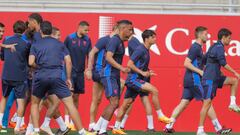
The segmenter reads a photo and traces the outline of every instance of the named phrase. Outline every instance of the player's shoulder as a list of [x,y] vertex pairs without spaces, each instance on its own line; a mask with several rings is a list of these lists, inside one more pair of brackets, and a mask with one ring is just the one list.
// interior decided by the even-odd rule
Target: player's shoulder
[[84,35],[83,38],[83,40],[88,41],[90,41],[91,40],[89,36],[90,35]]
[[223,52],[224,51],[224,47],[222,43],[218,41],[219,42],[214,43],[212,47],[212,50],[214,50],[214,52]]
[[194,52],[198,51],[202,51],[202,48],[200,44],[199,46],[199,44],[195,42],[191,45],[190,50],[189,52],[193,51]]
[[14,35],[10,36],[5,36],[5,41],[10,40],[14,38]]
[[109,35],[99,38],[98,42],[106,42],[110,40],[110,36]]
[[30,44],[30,42],[25,34],[21,35],[20,39],[24,41],[26,44]]
[[191,48],[201,49],[201,45],[199,43],[195,42],[191,45]]
[[72,39],[77,38],[77,33],[76,32],[69,34],[67,37],[67,38]]
[[136,47],[135,50],[137,52],[142,53],[147,49],[143,46],[145,45],[140,45]]

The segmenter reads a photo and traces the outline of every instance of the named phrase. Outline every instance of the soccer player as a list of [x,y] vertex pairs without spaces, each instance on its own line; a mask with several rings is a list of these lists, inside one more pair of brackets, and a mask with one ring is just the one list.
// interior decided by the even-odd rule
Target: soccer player
[[[70,90],[68,89],[72,87],[71,78],[71,71],[72,67],[71,60],[69,53],[65,45],[56,39],[51,37],[52,31],[52,26],[50,22],[46,21],[40,24],[42,39],[33,44],[32,43],[29,59],[29,65],[37,69],[34,75],[33,86],[31,101],[31,117],[33,122],[34,128],[34,135],[38,135],[40,130],[39,129],[39,104],[42,98],[47,94],[52,95],[50,94],[54,94],[62,100],[70,115],[80,135],[84,135],[88,134],[82,126],[81,120],[76,107],[74,105]],[[66,83],[62,80],[61,76],[63,68],[62,64],[63,58],[66,64],[67,78]]]
[[41,39],[42,38],[40,32],[40,25],[43,21],[43,20],[42,16],[38,13],[33,13],[29,15],[28,18],[28,28],[29,28],[26,33],[27,38],[31,40],[32,43],[36,42],[36,41]]
[[106,63],[101,73],[101,82],[104,87],[105,91],[105,94],[110,103],[107,105],[97,123],[100,126],[97,128],[100,128],[99,134],[102,135],[106,135],[107,133],[106,131],[108,124],[112,117],[115,110],[118,108],[120,96],[120,70],[124,73],[130,72],[128,68],[122,66],[122,60],[125,53],[125,50],[123,42],[128,40],[131,35],[132,35],[132,31],[133,27],[131,22],[127,20],[122,20],[117,23],[119,31],[119,34],[114,35],[110,40],[106,48],[106,57],[105,55]]
[[[40,25],[43,21],[43,20],[42,16],[38,13],[31,13],[28,17],[28,21],[26,22],[28,26],[28,28],[25,33],[24,35],[25,39],[27,39],[32,44],[36,42],[41,39],[42,39],[40,31]],[[32,89],[32,85],[33,71],[34,73],[33,68],[28,68],[28,73],[29,71],[28,78],[28,88],[29,90],[27,94],[28,96],[27,102],[29,103],[30,101],[31,93]],[[27,127],[26,135],[33,132],[33,125],[31,121],[31,116]]]
[[[202,26],[198,26],[195,30],[195,36],[196,40],[191,46],[188,53],[187,57],[185,58],[184,65],[186,69],[185,75],[184,78],[184,88],[182,96],[182,98],[179,104],[174,110],[172,113],[171,119],[173,122],[169,124],[167,124],[165,129],[164,130],[165,133],[173,133],[175,132],[173,128],[173,126],[176,121],[176,120],[194,98],[199,101],[200,100],[201,101],[203,97],[203,89],[201,83],[203,73],[204,63],[205,57],[202,50],[202,46],[205,44],[208,39],[208,30],[207,28]],[[210,118],[211,119],[217,134],[227,133],[231,133],[231,129],[225,128],[222,127],[217,118],[217,117],[212,104],[208,112],[209,119]]]
[[[15,101],[15,97],[16,99],[14,91],[12,90],[10,94],[9,95],[8,100],[7,100],[5,109],[4,114],[2,120],[2,127],[0,125],[0,129],[3,128],[4,129],[8,127],[8,120],[10,112],[10,110],[14,101]],[[16,45],[18,44],[15,43],[11,45],[10,44],[6,45],[0,43],[0,47],[4,48],[8,48],[9,49],[13,52],[16,51],[15,46]],[[5,30],[5,26],[4,24],[0,22],[0,40],[4,39],[3,38],[3,37]],[[1,130],[1,132],[7,132],[7,130]]]
[[117,25],[114,25],[111,34],[103,37],[98,40],[96,44],[90,52],[89,55],[88,63],[88,67],[85,72],[86,76],[88,80],[92,79],[93,80],[93,84],[92,101],[90,108],[90,118],[89,131],[93,130],[93,128],[95,125],[95,123],[97,112],[98,107],[101,102],[103,91],[103,87],[100,81],[101,78],[100,75],[104,65],[103,60],[104,62],[105,57],[105,53],[106,47],[112,37],[118,33],[118,30]]
[[[87,35],[89,31],[89,23],[86,21],[81,21],[78,26],[78,28],[76,32],[71,34],[65,39],[64,43],[68,49],[70,54],[73,66],[72,73],[71,77],[72,76],[73,92],[73,98],[76,108],[78,108],[79,100],[79,94],[83,94],[85,93],[84,78],[84,73],[86,60],[88,55],[91,50],[92,46],[91,45],[91,41],[88,35]],[[65,122],[70,128],[74,130],[75,129],[72,120],[70,123],[69,121],[69,117],[68,113],[70,113],[66,111],[65,118]]]
[[127,89],[124,101],[123,102],[118,113],[114,128],[112,132],[114,133],[112,134],[126,134],[120,129],[120,125],[124,115],[129,106],[131,105],[138,94],[141,94],[141,92],[148,92],[152,94],[152,101],[154,105],[156,111],[158,115],[159,120],[162,122],[167,123],[171,123],[170,119],[165,116],[162,112],[161,108],[160,107],[158,96],[158,92],[157,88],[146,81],[148,80],[150,76],[155,75],[155,73],[148,68],[149,63],[150,59],[149,50],[152,45],[156,43],[156,35],[154,31],[150,30],[145,30],[142,34],[143,42],[144,40],[144,45],[140,45],[138,46],[130,57],[130,59],[128,62],[128,66],[131,70],[131,71],[128,75],[126,82]]
[[27,63],[30,46],[29,42],[24,39],[22,35],[25,31],[26,30],[26,26],[24,22],[19,20],[19,21],[15,22],[13,26],[13,30],[15,34],[13,36],[7,37],[5,39],[4,44],[11,44],[15,43],[19,44],[16,47],[16,52],[12,52],[8,49],[1,49],[2,53],[2,57],[1,57],[4,62],[3,72],[2,77],[2,88],[3,92],[0,109],[0,123],[2,122],[3,114],[3,113],[5,109],[7,99],[12,89],[14,88],[16,98],[17,98],[18,107],[17,110],[17,119],[16,126],[14,129],[15,134],[17,134],[22,132],[24,131],[20,128],[23,116],[24,116],[25,104],[26,85],[27,77]]
[[[147,121],[148,125],[147,128],[147,132],[155,132],[154,128],[152,112],[152,108],[148,97],[149,93],[147,92],[141,92],[137,93],[130,91],[132,90],[127,89],[126,93],[125,94],[125,99],[130,98],[132,97],[134,101],[136,95],[140,94],[141,100],[144,106],[147,116]],[[129,39],[128,44],[128,48],[129,56],[131,57],[134,51],[138,46],[143,45],[133,34]],[[122,129],[124,129],[125,125],[126,122],[131,111],[132,107],[130,106],[126,112],[121,122],[120,127]],[[146,81],[149,82],[150,82],[150,78],[146,78]]]
[[[67,134],[70,130],[70,128],[68,128],[64,122],[63,118],[62,117],[58,108],[59,106],[60,101],[55,94],[51,94],[53,95],[49,95],[42,99],[40,103],[40,109],[38,110],[42,110],[41,109],[44,105],[48,110],[44,119],[44,121],[40,128],[41,130],[50,135],[53,135],[53,133],[50,127],[51,116],[52,117],[56,120],[56,121],[60,128],[58,130],[55,134],[56,135],[63,135]],[[61,35],[60,31],[57,27],[53,27],[51,37],[56,38],[54,39],[60,40]],[[66,81],[65,73],[63,69],[62,72],[62,80]]]
[[[138,95],[135,94],[139,94],[141,98],[141,100],[146,110],[148,124],[146,133],[147,132],[153,132],[155,131],[154,128],[152,112],[152,109],[148,96],[149,93],[147,92],[133,93],[129,90],[127,90],[124,98],[128,98],[132,96],[135,99],[134,97]],[[133,35],[129,38],[128,45],[128,51],[130,58],[136,48],[140,45],[144,45]],[[121,122],[120,127],[122,129],[126,128],[125,127],[125,124],[127,120],[132,108],[132,103],[131,106],[129,106]],[[149,78],[145,80],[148,82],[150,81],[150,78]]]
[[[219,30],[218,35],[218,42],[214,44],[214,45],[210,47],[206,55],[206,67],[204,71],[202,79],[203,93],[203,105],[200,114],[200,118],[199,125],[197,133],[197,135],[207,135],[204,131],[204,123],[208,112],[211,107],[213,98],[216,96],[217,88],[222,88],[224,84],[225,85],[229,85],[231,88],[231,98],[230,96],[231,101],[229,106],[229,110],[230,109],[238,113],[240,109],[236,103],[236,95],[238,84],[238,79],[240,79],[240,75],[229,65],[227,64],[225,56],[225,52],[224,47],[228,45],[230,45],[229,44],[231,40],[231,31],[225,28],[223,28]],[[224,76],[221,72],[221,67],[223,67],[228,71],[234,74],[237,78],[228,77]]]
[[[16,98],[14,91],[15,90],[12,90],[9,95],[7,100],[5,109],[4,114],[2,121],[3,128],[7,128],[8,126],[8,120],[10,112],[10,108],[11,109],[14,102]],[[13,117],[9,123],[10,127],[11,127],[15,128],[17,120],[17,112],[16,112]],[[18,45],[14,43],[15,44],[9,45],[0,44],[1,47],[4,48],[8,48],[12,51],[10,52],[15,52],[16,50],[15,45]],[[4,31],[4,27],[5,27],[1,22],[0,27],[0,39],[1,41]],[[27,128],[26,127],[24,123],[24,116],[22,120],[21,127]],[[0,132],[7,132],[7,130],[2,131]]]

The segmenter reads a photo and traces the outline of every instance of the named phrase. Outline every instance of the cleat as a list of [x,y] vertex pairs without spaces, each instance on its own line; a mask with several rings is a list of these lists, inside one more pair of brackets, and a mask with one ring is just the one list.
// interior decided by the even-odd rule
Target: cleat
[[116,134],[125,135],[126,133],[121,129],[113,129],[112,132],[112,134]]
[[6,127],[4,126],[1,127],[0,125],[0,133],[7,133]]
[[169,128],[165,128],[164,131],[164,133],[170,133],[170,134],[175,132],[175,131],[172,127],[171,129]]
[[34,131],[32,130],[34,129],[28,129],[28,127],[25,135],[32,135]]
[[229,105],[229,110],[235,112],[240,113],[240,107],[239,106],[235,104],[236,105]]
[[72,131],[76,131],[76,129],[74,125],[75,124],[70,124],[69,127],[71,130]]
[[171,123],[173,121],[171,119],[165,116],[161,117],[159,119],[160,122],[167,124]]
[[204,132],[200,132],[195,135],[209,135]]
[[70,130],[72,129],[68,128],[64,131],[61,131],[59,128],[58,131],[54,134],[57,135],[66,135],[69,134],[67,133],[71,131]]
[[154,129],[150,129],[146,128],[148,129],[144,132],[153,133],[157,131]]
[[16,126],[16,122],[14,122],[10,121],[9,124],[10,129],[11,128],[15,128]]
[[232,130],[231,128],[225,128],[223,125],[222,129],[215,133],[218,135],[225,134],[231,134]]
[[52,132],[50,127],[46,127],[42,126],[41,125],[40,130],[49,135],[54,135],[53,132]]

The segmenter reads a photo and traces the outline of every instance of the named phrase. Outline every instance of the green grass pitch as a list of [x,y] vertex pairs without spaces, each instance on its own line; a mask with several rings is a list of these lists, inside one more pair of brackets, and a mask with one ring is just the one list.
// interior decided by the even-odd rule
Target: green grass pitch
[[[147,133],[143,131],[127,131],[125,132],[129,135],[166,135],[162,132],[148,133]],[[197,133],[182,132],[177,132],[179,133],[175,133],[172,135],[194,135]],[[14,129],[9,129],[8,128],[7,133],[0,133],[2,135],[14,135],[13,130]],[[77,132],[70,132],[69,135],[78,135]],[[233,133],[230,135],[240,135],[240,133]],[[208,133],[208,135],[215,135],[215,133]],[[46,135],[43,133],[41,133],[41,135]],[[109,134],[110,135],[112,135],[110,131]],[[56,131],[55,129],[52,131]]]

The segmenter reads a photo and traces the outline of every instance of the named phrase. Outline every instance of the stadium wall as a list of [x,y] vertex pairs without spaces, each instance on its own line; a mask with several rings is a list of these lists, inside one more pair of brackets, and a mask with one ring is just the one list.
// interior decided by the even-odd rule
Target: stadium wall
[[[96,13],[63,13],[45,12],[41,13],[45,20],[48,20],[52,22],[54,26],[60,28],[62,35],[61,41],[64,41],[65,37],[69,34],[76,31],[77,26],[80,20],[87,20],[90,24],[90,29],[89,36],[91,37],[93,45],[95,44],[98,38],[109,33],[114,22],[121,19],[128,19],[133,22],[137,38],[141,39],[141,32],[146,29],[152,29],[156,31],[157,35],[157,44],[151,48],[151,54],[150,69],[154,70],[158,76],[152,77],[151,81],[159,90],[159,97],[163,111],[169,116],[174,108],[180,102],[183,86],[183,76],[185,71],[183,65],[183,63],[189,48],[194,39],[194,27],[201,25],[209,28],[209,39],[204,47],[204,52],[212,43],[216,42],[218,30],[223,27],[229,28],[233,32],[231,45],[226,48],[227,62],[240,72],[239,55],[240,57],[240,43],[239,38],[240,32],[239,28],[240,18],[239,16],[207,15],[190,15],[156,14],[152,15],[148,14],[118,14]],[[240,118],[239,114],[228,111],[228,105],[230,101],[230,91],[229,87],[225,87],[221,90],[218,90],[217,97],[215,98],[213,103],[219,119],[221,123],[229,127],[232,127],[234,131],[239,132],[240,130]],[[201,106],[201,102],[193,101],[177,121],[175,127],[177,131],[196,131],[199,119],[199,113]],[[126,129],[145,130],[147,126],[145,112],[139,98],[137,98],[126,125]],[[92,88],[92,81],[86,81],[86,94],[80,96],[80,107],[78,108],[82,118],[84,126],[88,128],[90,107]],[[6,25],[6,31],[5,36],[12,35],[13,33],[12,26],[15,21],[19,19],[23,20],[27,20],[28,12],[1,12],[0,17],[0,21]],[[154,111],[153,110],[155,128],[159,130],[163,129],[164,125],[158,122]],[[208,119],[205,127],[207,131],[215,131],[209,119]],[[104,97],[103,102],[100,107],[98,115],[100,114],[108,102]],[[123,65],[126,65],[128,58],[127,54],[126,54]],[[61,105],[60,109],[63,115],[63,106]],[[52,122],[52,126],[56,126],[56,122]],[[45,113],[41,113],[42,118]],[[238,94],[237,99],[239,99],[240,95]],[[2,62],[0,69],[2,70]],[[123,78],[127,77],[123,74]],[[114,123],[114,119],[110,122]],[[127,50],[127,44],[125,44],[126,48]],[[13,108],[12,112],[16,110]]]

